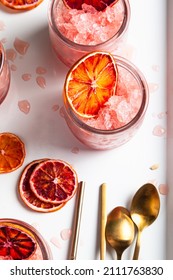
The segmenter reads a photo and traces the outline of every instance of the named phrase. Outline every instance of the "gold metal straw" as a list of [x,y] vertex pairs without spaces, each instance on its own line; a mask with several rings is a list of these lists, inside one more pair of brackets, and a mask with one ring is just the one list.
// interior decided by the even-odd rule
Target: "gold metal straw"
[[105,258],[106,247],[105,232],[106,222],[107,218],[106,209],[106,191],[107,187],[105,183],[104,182],[101,186],[101,206],[100,223],[100,260],[104,260]]
[[82,212],[83,200],[84,196],[85,182],[83,182],[83,181],[79,183],[77,193],[77,198],[75,212],[73,225],[72,236],[72,240],[70,253],[69,258],[71,260],[76,260],[77,256],[78,245],[79,237],[80,227]]

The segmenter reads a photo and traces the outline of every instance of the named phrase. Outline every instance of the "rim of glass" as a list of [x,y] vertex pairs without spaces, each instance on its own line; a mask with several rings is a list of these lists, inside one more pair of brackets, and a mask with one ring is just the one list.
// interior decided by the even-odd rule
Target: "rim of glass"
[[0,41],[0,73],[1,73],[3,68],[5,56],[5,52],[2,44],[1,43]]
[[48,260],[52,259],[52,255],[50,250],[43,237],[34,227],[27,223],[23,221],[11,218],[0,218],[0,224],[3,223],[11,223],[15,225],[19,225],[20,226],[28,229],[34,236],[36,240],[37,241],[41,251],[42,252],[43,260]]
[[120,56],[115,56],[114,54],[114,58],[116,61],[117,65],[123,67],[131,73],[141,86],[141,89],[143,93],[142,96],[141,105],[137,113],[132,120],[123,126],[115,129],[109,130],[98,129],[88,125],[81,119],[77,117],[77,116],[72,110],[67,99],[65,99],[67,104],[69,105],[68,108],[65,104],[65,109],[70,117],[79,127],[92,133],[106,135],[121,133],[127,130],[135,125],[139,120],[143,118],[147,109],[149,100],[149,90],[147,82],[142,72],[132,63],[128,60]]
[[53,10],[55,5],[57,1],[63,1],[61,0],[53,0],[50,2],[49,13],[48,12],[49,21],[50,23],[52,28],[59,38],[60,37],[64,42],[64,43],[71,47],[73,47],[77,49],[81,49],[81,47],[82,47],[84,51],[90,51],[94,48],[102,46],[103,48],[104,46],[104,45],[114,40],[115,38],[120,39],[120,38],[126,31],[128,27],[130,19],[131,13],[130,5],[129,0],[121,0],[124,6],[124,14],[125,14],[122,25],[121,26],[117,32],[116,34],[115,34],[110,38],[104,42],[94,45],[85,45],[76,43],[72,41],[67,38],[58,30],[54,21]]

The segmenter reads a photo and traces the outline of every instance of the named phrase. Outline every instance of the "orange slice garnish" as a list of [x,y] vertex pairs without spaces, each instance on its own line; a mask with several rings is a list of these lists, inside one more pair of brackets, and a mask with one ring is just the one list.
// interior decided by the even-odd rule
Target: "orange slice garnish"
[[43,0],[0,0],[1,3],[5,6],[12,9],[19,10],[30,10],[38,6]]
[[20,167],[23,163],[25,156],[25,148],[24,144],[19,137],[14,134],[5,132],[6,133],[0,133],[0,173],[6,173],[11,172],[15,170]]
[[0,257],[3,257],[14,260],[22,260],[27,259],[35,252],[36,248],[36,244],[32,237],[26,233],[21,231],[20,229],[14,228],[10,226],[1,226],[0,229]]
[[46,160],[38,164],[31,174],[30,179],[30,186],[31,190],[35,195],[38,199],[44,202],[56,204],[68,202],[72,198],[76,191],[78,184],[78,180],[77,175],[74,169],[67,163],[61,160],[56,160]]
[[54,204],[50,203],[44,202],[37,198],[35,195],[31,190],[29,181],[30,179],[30,177],[33,171],[39,163],[47,159],[40,159],[32,162],[27,165],[22,173],[19,183],[19,193],[22,200],[29,208],[35,211],[40,212],[46,213],[56,211],[62,208],[65,204],[65,203]]
[[97,116],[99,111],[104,105],[112,95],[114,95],[116,90],[117,78],[118,73],[115,61],[112,55],[108,53],[104,52],[94,52],[89,54],[88,54],[78,61],[71,69],[68,73],[65,82],[64,88],[65,96],[69,103],[71,107],[75,113],[83,117],[87,118]]
[[82,5],[85,4],[93,6],[96,10],[100,11],[104,10],[107,6],[111,6],[115,4],[118,0],[63,0],[64,4],[69,8],[74,9],[78,9],[78,10],[82,9]]

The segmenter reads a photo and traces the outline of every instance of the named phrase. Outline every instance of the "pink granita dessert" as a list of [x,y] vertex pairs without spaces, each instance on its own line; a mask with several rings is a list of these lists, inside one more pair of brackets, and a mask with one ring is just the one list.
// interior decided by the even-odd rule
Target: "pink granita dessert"
[[48,259],[51,257],[51,253],[45,242],[43,238],[34,228],[22,221],[11,219],[0,219],[0,260],[39,260]]
[[122,68],[118,68],[118,80],[117,85],[116,94],[113,96],[105,103],[104,107],[100,109],[97,117],[86,120],[82,119],[85,123],[92,127],[103,130],[111,130],[119,128],[127,124],[135,117],[138,112],[142,102],[142,93],[139,89],[139,86],[136,79],[133,76],[133,75],[126,70]]
[[[37,247],[36,251],[35,252],[32,256],[25,260],[43,260],[43,257],[40,247]],[[0,256],[0,260],[13,260],[13,258],[9,256],[4,256],[6,257]]]
[[122,5],[122,1],[119,1],[112,6],[108,6],[104,11],[98,11],[93,7],[89,5],[85,4],[82,5],[82,10],[72,9],[67,8],[63,3],[63,1],[59,1],[59,2],[55,8],[54,13],[54,21],[57,28],[65,37],[74,42],[79,44],[86,45],[96,45],[105,42],[109,39],[113,37],[120,29],[124,18],[124,6]]

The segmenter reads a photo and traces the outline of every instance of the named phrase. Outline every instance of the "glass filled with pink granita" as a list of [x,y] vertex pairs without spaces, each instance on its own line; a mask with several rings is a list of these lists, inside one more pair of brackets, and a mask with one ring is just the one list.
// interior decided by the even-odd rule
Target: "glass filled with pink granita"
[[91,2],[100,3],[105,1],[78,1],[83,3],[80,9],[71,8],[65,4],[69,0],[52,0],[49,10],[48,16],[49,18],[49,32],[52,48],[59,59],[69,67],[73,65],[76,61],[87,53],[94,51],[102,50],[107,51],[112,53],[118,49],[126,36],[125,35],[129,24],[130,16],[130,9],[129,0],[107,1],[110,2],[114,2],[110,5],[108,5],[102,10],[98,10],[90,4],[85,4]]
[[[72,67],[67,74],[64,86],[63,98],[64,102],[64,115],[68,126],[77,139],[87,146],[93,149],[103,150],[117,148],[131,139],[135,134],[142,123],[147,109],[149,98],[148,86],[145,77],[137,67],[126,59],[103,52],[97,52],[88,54]],[[93,57],[95,55],[95,61]]]
[[7,60],[5,51],[2,44],[0,42],[0,104],[1,104],[7,95],[9,89],[10,81],[10,74],[8,62]]
[[47,244],[44,239],[36,229],[27,223],[23,221],[12,219],[5,218],[0,220],[0,260],[48,260],[52,259],[52,255],[50,250]]

